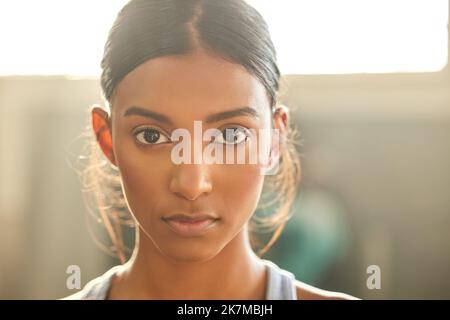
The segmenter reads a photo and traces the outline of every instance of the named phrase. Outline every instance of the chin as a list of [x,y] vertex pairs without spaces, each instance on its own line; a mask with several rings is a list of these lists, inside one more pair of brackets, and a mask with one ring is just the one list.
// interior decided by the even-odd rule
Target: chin
[[183,262],[205,262],[215,257],[222,250],[225,245],[221,245],[217,243],[210,238],[206,237],[200,237],[196,238],[190,238],[180,239],[180,241],[174,241],[173,239],[169,239],[169,241],[157,241],[160,243],[155,243],[161,253],[172,261]]
[[214,258],[229,244],[233,237],[230,233],[225,231],[225,229],[217,229],[200,236],[190,237],[184,237],[177,234],[162,225],[165,228],[148,228],[146,234],[151,241],[153,247],[151,250],[156,249],[161,254],[173,262],[195,262],[200,263],[205,262]]
[[[180,247],[174,248],[168,248],[161,250],[164,255],[173,261],[182,262],[205,262],[215,257],[220,251],[220,250],[212,248],[210,244],[204,244],[202,248],[189,248],[189,246]],[[207,245],[210,248],[206,248]]]

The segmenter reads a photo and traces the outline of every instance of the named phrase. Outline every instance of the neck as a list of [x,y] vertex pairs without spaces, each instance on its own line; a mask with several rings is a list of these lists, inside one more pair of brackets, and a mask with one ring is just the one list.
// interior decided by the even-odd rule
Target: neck
[[124,265],[124,269],[114,278],[109,296],[112,299],[118,298],[135,299],[246,299],[264,300],[266,291],[267,275],[265,266],[259,257],[252,250],[248,237],[247,226],[214,257],[206,261],[177,261],[169,258],[162,254],[150,239],[138,227],[136,233],[136,245],[132,256],[128,262]]

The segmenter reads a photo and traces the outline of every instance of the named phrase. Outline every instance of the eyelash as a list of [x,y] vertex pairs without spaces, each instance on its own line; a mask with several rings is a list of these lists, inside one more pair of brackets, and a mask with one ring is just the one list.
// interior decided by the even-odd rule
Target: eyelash
[[[157,145],[167,143],[171,143],[171,141],[169,135],[168,135],[158,128],[153,127],[149,126],[145,126],[147,127],[141,127],[137,129],[133,132],[134,137],[136,138],[138,143],[146,146],[149,145]],[[145,143],[138,140],[137,137],[140,133],[144,133],[149,130],[156,131],[160,136],[164,136],[168,141],[167,142],[159,143]]]
[[237,143],[222,143],[220,144],[227,145],[239,145],[248,141],[249,138],[251,138],[251,133],[249,129],[245,127],[238,125],[231,125],[221,130],[222,136],[223,139],[223,135],[227,129],[239,129],[245,136],[244,140],[241,141]]
[[[152,145],[156,145],[168,143],[171,143],[170,137],[159,129],[154,127],[148,126],[147,127],[143,127],[136,129],[133,133],[134,137],[136,138],[138,143],[147,146]],[[138,134],[148,131],[149,130],[153,130],[157,132],[168,140],[168,142],[156,143],[146,143],[142,142],[137,139]],[[250,137],[251,139],[251,134],[249,129],[245,127],[238,125],[232,125],[234,126],[229,126],[220,130],[222,134],[222,139],[226,129],[239,129],[245,136],[245,138],[241,141],[237,143],[221,143],[219,144],[228,145],[238,145],[242,143],[247,142]],[[217,140],[214,136],[214,140],[213,142]]]

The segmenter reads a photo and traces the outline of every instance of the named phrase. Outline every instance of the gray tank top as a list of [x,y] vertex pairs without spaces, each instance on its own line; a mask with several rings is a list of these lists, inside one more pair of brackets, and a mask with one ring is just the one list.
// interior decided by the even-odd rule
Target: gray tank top
[[[295,283],[295,277],[292,273],[281,268],[273,262],[265,259],[261,259],[263,263],[265,263],[268,273],[268,280],[266,294],[266,300],[297,300],[297,297]],[[111,283],[111,281],[115,273],[123,266],[117,264],[102,275],[92,280],[85,285],[81,291],[62,299],[65,300],[78,300],[82,299],[93,300],[105,300],[107,296]]]

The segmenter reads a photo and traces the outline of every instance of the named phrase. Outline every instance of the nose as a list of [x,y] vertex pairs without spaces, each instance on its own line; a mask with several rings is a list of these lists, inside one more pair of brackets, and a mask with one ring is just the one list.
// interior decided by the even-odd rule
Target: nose
[[210,193],[212,189],[212,183],[209,175],[208,164],[179,164],[174,167],[174,171],[170,183],[170,191],[180,197],[193,201],[202,195]]

